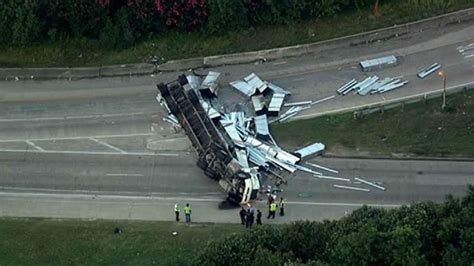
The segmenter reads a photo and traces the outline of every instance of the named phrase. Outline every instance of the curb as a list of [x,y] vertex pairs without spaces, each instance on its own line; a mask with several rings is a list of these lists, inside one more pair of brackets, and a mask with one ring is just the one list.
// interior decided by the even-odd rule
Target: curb
[[67,68],[0,68],[0,79],[5,80],[30,79],[68,79],[95,78],[119,76],[152,74],[160,71],[164,72],[177,71],[199,68],[214,67],[224,65],[241,64],[264,60],[273,60],[288,57],[294,57],[303,55],[320,53],[332,49],[341,49],[374,42],[383,41],[405,35],[422,32],[427,30],[440,28],[449,25],[457,24],[474,20],[474,8],[462,10],[405,24],[393,26],[343,37],[307,44],[249,52],[193,58],[180,60],[172,60],[159,65],[150,64],[146,63],[97,67]]

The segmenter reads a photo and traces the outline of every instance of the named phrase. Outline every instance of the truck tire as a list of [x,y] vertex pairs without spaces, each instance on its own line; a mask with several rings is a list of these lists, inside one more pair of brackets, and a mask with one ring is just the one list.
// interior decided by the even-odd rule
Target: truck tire
[[199,102],[199,99],[195,91],[194,90],[190,90],[188,93],[188,98],[191,102],[194,106],[194,104]]
[[205,175],[214,180],[218,179],[216,178],[218,177],[216,172],[212,169],[210,168],[208,168],[204,171]]
[[162,96],[162,97],[166,97],[170,95],[169,91],[167,87],[167,86],[162,83],[161,83],[157,85],[157,87]]
[[211,150],[217,153],[224,150],[223,147],[222,147],[218,144],[216,142],[212,142],[210,145]]
[[206,170],[208,166],[207,161],[206,163],[205,159],[201,158],[199,158],[197,162],[197,166],[203,170]]
[[182,87],[183,86],[189,83],[188,82],[188,81],[185,75],[182,75],[178,76],[178,81]]

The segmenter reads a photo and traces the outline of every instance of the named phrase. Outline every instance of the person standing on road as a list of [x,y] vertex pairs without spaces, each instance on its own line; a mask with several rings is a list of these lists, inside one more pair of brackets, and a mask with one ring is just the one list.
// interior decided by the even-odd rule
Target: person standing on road
[[180,221],[179,214],[180,216],[180,212],[179,205],[176,203],[174,207],[175,214],[176,218],[175,218],[178,223]]
[[286,201],[285,200],[282,196],[280,199],[279,207],[280,209],[280,216],[284,216],[284,209]]
[[186,219],[186,223],[190,223],[191,221],[191,216],[192,210],[190,206],[189,207],[189,203],[186,203],[186,206],[184,208],[185,217]]
[[249,228],[253,225],[254,219],[254,214],[250,211],[252,210],[248,209],[246,215],[247,213],[246,222],[246,227]]
[[271,216],[273,220],[275,217],[275,216],[277,209],[277,204],[273,201],[270,205],[270,210],[268,215],[267,218],[268,220]]
[[256,219],[257,225],[262,225],[262,220],[261,222],[262,214],[260,210],[257,210],[257,214],[256,218],[257,217]]
[[242,225],[246,224],[246,209],[245,211],[244,207],[242,207],[239,213],[240,215],[241,223]]

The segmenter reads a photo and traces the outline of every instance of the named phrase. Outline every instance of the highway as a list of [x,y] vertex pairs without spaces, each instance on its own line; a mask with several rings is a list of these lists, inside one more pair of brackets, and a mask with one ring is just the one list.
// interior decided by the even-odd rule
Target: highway
[[[118,219],[123,218],[120,203],[142,201],[142,206],[131,219],[167,219],[165,214],[149,214],[145,205],[165,213],[176,200],[192,202],[204,210],[211,210],[218,218],[196,218],[201,221],[230,221],[224,214],[228,211],[218,209],[217,204],[223,197],[217,184],[206,178],[195,165],[196,156],[187,138],[162,121],[163,114],[155,99],[157,83],[173,80],[180,73],[161,73],[153,76],[126,77],[86,80],[14,81],[0,82],[0,184],[2,201],[0,211],[7,216],[43,216],[38,210],[43,209],[45,216]],[[360,96],[356,95],[338,96],[331,100],[317,105],[299,116],[308,117],[356,106],[425,93],[440,88],[441,80],[435,74],[423,80],[415,78],[418,69],[436,62],[442,65],[448,76],[448,86],[474,83],[474,57],[460,53],[458,48],[474,42],[474,24],[457,24],[442,28],[380,42],[356,45],[343,51],[336,50],[325,53],[245,65],[222,66],[211,70],[222,72],[220,95],[228,105],[242,101],[243,97],[226,85],[230,81],[241,78],[252,72],[293,92],[290,101],[321,99],[335,94],[336,89],[353,78],[361,79],[372,74],[391,77],[402,76],[411,82],[406,87],[381,95]],[[391,207],[423,200],[442,201],[446,194],[463,195],[467,184],[474,184],[474,163],[470,161],[441,161],[316,158],[312,161],[341,171],[337,176],[351,178],[358,177],[373,181],[387,188],[385,192],[362,184],[320,179],[304,173],[289,175],[283,194],[295,211],[283,220],[337,218],[363,204]],[[367,73],[361,72],[357,65],[359,59],[391,54],[399,56],[400,64],[395,67]],[[105,204],[118,204],[115,209],[111,206],[109,214],[92,215],[83,208],[81,212],[67,212],[71,196],[81,204],[103,210],[99,202],[91,203],[87,195],[103,195],[109,197]],[[346,190],[334,187],[335,184],[371,188],[370,192]],[[310,212],[302,211],[309,206],[314,209]],[[206,73],[207,69],[197,69],[198,73]]]

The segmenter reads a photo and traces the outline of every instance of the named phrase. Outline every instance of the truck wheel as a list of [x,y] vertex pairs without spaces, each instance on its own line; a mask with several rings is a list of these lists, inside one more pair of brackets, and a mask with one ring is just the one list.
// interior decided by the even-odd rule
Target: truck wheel
[[212,179],[217,179],[217,174],[213,169],[209,168],[207,168],[204,172],[206,176],[207,176]]
[[188,81],[185,75],[180,75],[179,77],[178,75],[178,80],[181,86],[183,86],[189,83],[188,82]]
[[199,99],[195,91],[194,90],[190,90],[188,93],[188,98],[191,102],[192,103],[194,104],[199,102]]
[[197,166],[203,170],[207,170],[206,169],[208,165],[207,163],[203,158],[199,158],[197,162]]
[[157,87],[163,97],[166,97],[170,95],[169,91],[167,87],[167,86],[162,83],[161,83],[157,85]]

